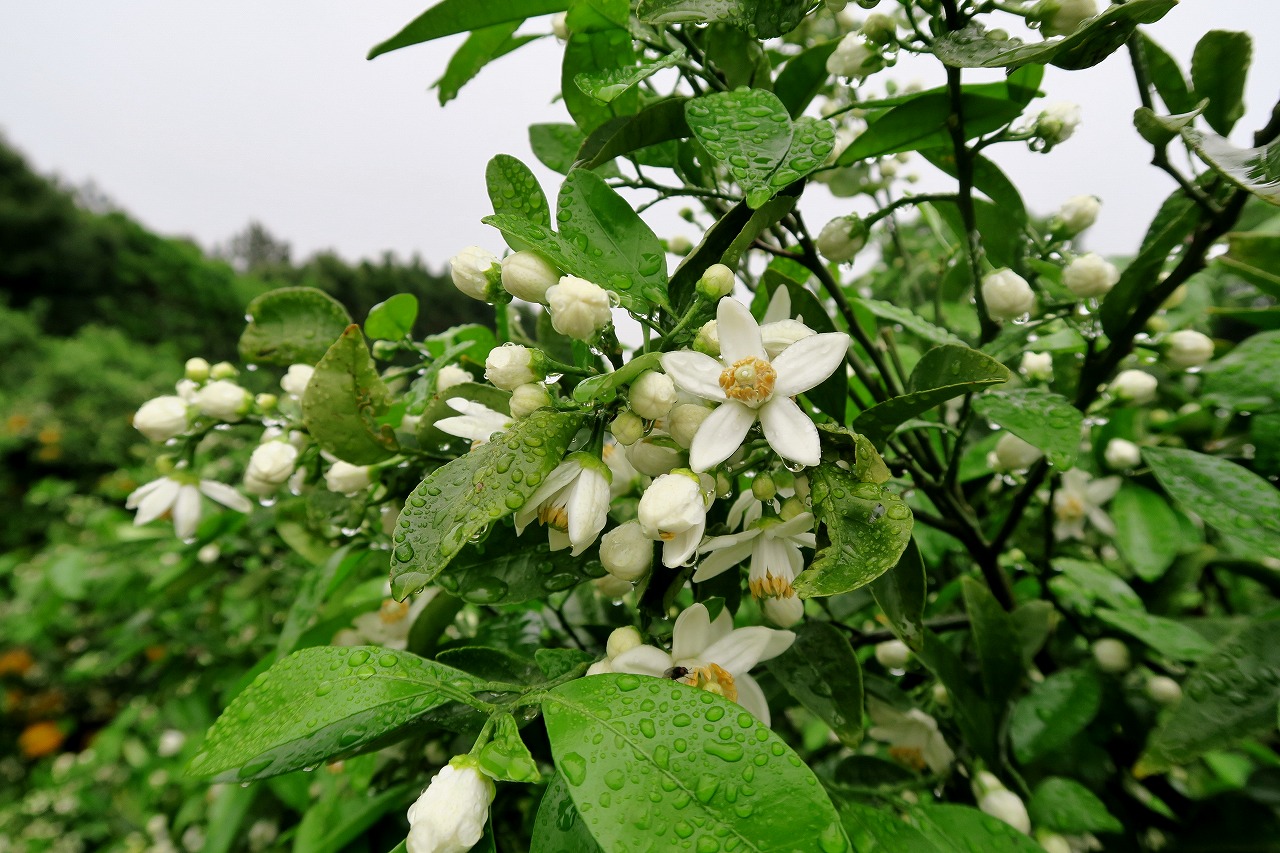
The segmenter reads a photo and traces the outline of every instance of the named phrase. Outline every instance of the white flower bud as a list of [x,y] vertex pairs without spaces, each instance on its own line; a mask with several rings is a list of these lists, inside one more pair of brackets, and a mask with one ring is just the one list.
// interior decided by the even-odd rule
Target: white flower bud
[[989,315],[996,320],[1009,320],[1024,316],[1035,307],[1035,294],[1024,278],[1009,269],[1000,269],[984,277],[981,284],[983,298]]
[[1116,398],[1132,402],[1138,405],[1143,405],[1155,399],[1159,381],[1152,375],[1137,369],[1128,369],[1118,374],[1109,386],[1109,390]]
[[1047,382],[1053,380],[1053,358],[1051,353],[1025,352],[1020,363],[1020,371],[1028,380]]
[[874,655],[877,661],[887,669],[901,670],[905,668],[911,659],[911,650],[904,642],[894,639],[877,644],[874,649]]
[[667,374],[651,370],[643,373],[631,384],[628,396],[628,402],[633,412],[647,420],[656,420],[666,417],[676,402],[676,394],[674,382]]
[[1094,224],[1100,211],[1101,203],[1097,197],[1090,195],[1077,195],[1067,200],[1058,211],[1056,218],[1062,231],[1070,235],[1079,234]]
[[931,688],[931,697],[936,704],[942,707],[949,707],[951,700],[950,694],[945,685],[940,682],[935,682]]
[[523,419],[536,410],[552,404],[552,399],[547,387],[542,382],[522,384],[513,390],[509,405],[510,413],[513,419]]
[[635,521],[629,521],[611,530],[600,539],[599,554],[601,562],[609,573],[615,577],[628,582],[638,581],[650,571],[653,558],[653,542],[643,531],[639,523]]
[[541,353],[521,345],[508,344],[492,349],[486,359],[485,377],[495,386],[504,390],[512,391],[521,385],[539,381],[545,378],[545,371],[541,364],[542,360]]
[[1182,699],[1182,689],[1177,681],[1169,677],[1161,675],[1154,675],[1146,681],[1145,692],[1154,702],[1166,706],[1177,704]]
[[666,246],[669,253],[682,257],[687,255],[693,250],[693,245],[689,238],[682,235],[677,235],[668,239]]
[[766,597],[761,604],[761,608],[766,619],[773,624],[783,629],[792,627],[804,617],[804,603],[799,597],[792,595],[784,597]]
[[278,404],[278,398],[275,394],[267,393],[260,393],[254,396],[254,406],[259,412],[266,413],[275,409]]
[[215,543],[210,543],[201,547],[197,552],[197,561],[205,565],[216,563],[221,556],[221,548]]
[[1167,364],[1176,370],[1183,370],[1201,365],[1211,360],[1214,354],[1214,344],[1211,338],[1195,330],[1178,330],[1167,337],[1167,348],[1163,356]]
[[1081,109],[1077,104],[1066,102],[1055,102],[1050,104],[1037,117],[1034,129],[1035,134],[1044,140],[1048,148],[1064,142],[1072,136],[1081,122]]
[[837,46],[828,59],[825,67],[830,74],[852,80],[861,79],[884,68],[884,58],[876,47],[865,39],[861,33],[854,32],[846,35]]
[[441,367],[436,373],[435,390],[437,394],[457,385],[473,382],[475,378],[472,373],[453,364],[449,364]]
[[228,380],[218,380],[209,383],[196,392],[194,403],[202,414],[227,423],[239,422],[251,407],[253,397],[246,389]]
[[204,382],[209,378],[211,369],[209,363],[206,359],[198,357],[194,357],[187,360],[185,364],[184,373],[185,378],[189,379],[196,382]]
[[301,398],[304,394],[307,386],[314,373],[314,367],[307,364],[294,364],[289,366],[287,371],[280,381],[280,385],[285,392],[294,397]]
[[793,343],[816,334],[816,332],[800,321],[792,319],[785,319],[765,324],[761,328],[761,334],[762,342],[768,356],[772,360]]
[[[603,674],[609,674],[613,672],[611,661],[606,658],[590,665],[584,675],[589,676]],[[616,578],[606,575],[605,577],[597,580],[596,584],[598,591],[600,588],[599,582],[607,579],[610,584],[620,583]],[[630,590],[630,584],[626,584],[627,589],[615,597],[619,597]],[[602,596],[607,593],[601,591]]]
[[699,479],[689,471],[678,471],[658,476],[646,489],[637,506],[637,520],[645,535],[652,539],[668,539],[674,534],[681,533],[705,521],[707,509]]
[[671,412],[668,419],[667,430],[672,439],[681,447],[687,450],[691,447],[694,436],[704,420],[710,415],[712,410],[699,404],[687,403],[675,406]]
[[231,379],[236,378],[239,374],[238,369],[232,364],[226,361],[222,361],[215,364],[210,367],[209,374],[210,378],[217,380]]
[[611,660],[624,653],[644,644],[643,638],[637,629],[630,626],[614,629],[607,640],[606,653],[607,658]]
[[193,404],[195,400],[195,396],[199,389],[199,384],[193,380],[184,378],[175,384],[175,391],[177,396],[189,404]]
[[346,495],[351,495],[369,487],[372,481],[370,470],[368,466],[359,466],[350,464],[343,461],[335,461],[325,474],[326,487],[331,491]]
[[720,354],[720,347],[718,333],[717,321],[711,320],[702,326],[695,337],[692,350],[718,358]]
[[481,301],[492,302],[497,294],[495,285],[491,278],[491,269],[500,262],[497,257],[481,247],[469,246],[453,257],[450,262],[452,280],[458,290],[468,296]]
[[609,599],[619,599],[633,590],[632,584],[610,574],[606,574],[599,578],[595,579],[592,583],[598,594]]
[[256,447],[251,456],[244,475],[244,486],[246,491],[262,496],[271,495],[293,475],[299,450],[290,444],[280,441],[269,441]]
[[186,741],[186,735],[178,729],[167,729],[162,732],[158,742],[156,752],[159,757],[171,757],[178,754],[182,749]]
[[1108,442],[1104,451],[1104,457],[1107,464],[1111,469],[1126,471],[1137,467],[1141,462],[1141,452],[1139,446],[1135,443],[1122,438],[1113,438]]
[[552,16],[551,20],[551,24],[553,35],[560,41],[567,41],[569,34],[566,23],[567,12],[561,12]]
[[716,263],[707,268],[697,286],[699,292],[710,301],[715,301],[732,293],[736,284],[736,279],[732,270],[724,264]]
[[1127,671],[1131,665],[1131,659],[1128,647],[1122,641],[1112,638],[1103,638],[1096,641],[1092,647],[1092,654],[1098,667],[1102,672],[1110,674],[1120,674]]
[[861,218],[852,215],[832,219],[822,228],[815,242],[816,247],[823,257],[832,262],[841,263],[851,260],[866,244],[868,230]]
[[1063,284],[1078,298],[1090,298],[1104,296],[1116,283],[1121,276],[1115,266],[1095,253],[1089,253],[1073,260],[1063,271]]
[[981,798],[978,803],[979,809],[985,813],[1002,821],[1023,833],[1030,833],[1030,819],[1024,803],[1017,795],[1007,789],[991,790]]
[[687,463],[687,455],[676,449],[647,439],[638,441],[626,448],[625,454],[627,459],[636,470],[645,476],[656,477],[665,474]]
[[1037,841],[1046,853],[1074,853],[1070,842],[1063,836],[1059,834],[1050,832],[1038,831],[1036,835]]
[[547,290],[546,295],[553,328],[560,333],[577,340],[590,341],[603,329],[609,326],[612,321],[610,292],[589,281],[573,276],[562,276],[558,283]]
[[559,282],[560,272],[543,257],[533,251],[518,251],[501,260],[501,278],[503,288],[514,297],[533,303],[545,302],[547,290]]
[[640,417],[632,412],[622,412],[610,423],[610,431],[619,444],[625,447],[631,447],[644,436],[645,430],[644,424]]
[[1042,450],[1011,433],[1005,433],[1000,437],[992,454],[994,462],[993,469],[1001,471],[1023,471],[1029,468],[1043,456]]
[[188,403],[180,397],[169,395],[151,399],[144,403],[134,415],[133,424],[144,436],[153,441],[165,441],[184,432],[188,426]]
[[1047,36],[1064,36],[1073,33],[1087,20],[1098,14],[1096,0],[1045,0],[1033,10],[1032,18],[1041,22],[1042,32]]
[[476,761],[468,756],[458,756],[441,769],[424,792],[408,810],[409,832],[406,842],[407,853],[464,853],[478,843],[483,834],[490,805],[495,797],[495,787],[492,781],[480,772]]

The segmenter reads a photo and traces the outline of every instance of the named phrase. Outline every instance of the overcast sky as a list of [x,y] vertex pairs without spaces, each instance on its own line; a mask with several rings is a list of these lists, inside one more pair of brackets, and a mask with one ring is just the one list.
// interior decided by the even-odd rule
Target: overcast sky
[[[469,243],[501,248],[499,234],[478,221],[490,211],[484,188],[484,164],[496,153],[511,153],[534,166],[553,199],[558,178],[535,163],[524,130],[530,123],[569,121],[563,107],[551,100],[558,86],[559,45],[546,38],[496,62],[443,110],[427,87],[441,75],[457,37],[364,60],[369,47],[390,35],[429,4],[424,0],[265,2],[250,0],[181,3],[170,0],[61,0],[54,2],[0,0],[0,128],[43,172],[55,172],[74,184],[92,180],[117,203],[157,231],[192,236],[206,246],[225,240],[254,218],[294,245],[296,257],[330,247],[349,258],[418,252],[435,266]],[[1173,188],[1169,178],[1146,164],[1151,152],[1130,128],[1137,95],[1123,51],[1092,70],[1068,73],[1051,69],[1044,86],[1050,98],[1085,103],[1085,124],[1075,137],[1046,157],[1012,145],[988,151],[1020,185],[1030,207],[1048,213],[1070,195],[1087,192],[1104,198],[1104,214],[1091,237],[1093,249],[1113,253],[1131,252],[1159,201]],[[1280,27],[1280,5],[1274,0],[1186,0],[1149,31],[1185,64],[1199,35],[1211,28],[1274,32]],[[1249,111],[1234,135],[1240,143],[1263,122],[1280,90],[1280,51],[1255,56],[1248,89]],[[818,187],[806,194],[805,211],[815,226],[850,207]],[[659,236],[695,233],[675,216],[675,201],[646,215]],[[922,74],[914,65],[893,72],[904,81]],[[550,29],[544,18],[525,25],[528,32]]]

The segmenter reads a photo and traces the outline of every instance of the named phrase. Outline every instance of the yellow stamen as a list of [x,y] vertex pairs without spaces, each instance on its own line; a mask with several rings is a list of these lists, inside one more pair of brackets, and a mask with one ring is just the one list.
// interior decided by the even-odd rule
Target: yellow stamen
[[789,598],[794,596],[794,591],[791,582],[786,577],[775,576],[770,572],[766,571],[764,578],[752,579],[749,583],[750,592],[755,599],[774,598]]
[[712,663],[705,666],[690,670],[687,675],[679,680],[684,683],[724,697],[730,701],[737,702],[738,694],[734,680],[732,675],[717,664]]
[[889,748],[888,752],[892,758],[902,764],[912,768],[918,771],[922,771],[927,766],[921,750],[914,747],[897,746]]
[[403,620],[408,614],[410,607],[409,602],[398,602],[393,599],[386,599],[382,604],[379,611],[379,619],[385,625],[389,625],[397,623]]
[[568,522],[567,509],[565,506],[545,505],[539,509],[538,514],[539,521],[543,524],[557,529],[563,531],[567,530]]
[[766,401],[771,397],[776,381],[776,370],[767,362],[754,356],[739,360],[724,370],[719,377],[719,384],[728,398],[751,405],[757,405]]

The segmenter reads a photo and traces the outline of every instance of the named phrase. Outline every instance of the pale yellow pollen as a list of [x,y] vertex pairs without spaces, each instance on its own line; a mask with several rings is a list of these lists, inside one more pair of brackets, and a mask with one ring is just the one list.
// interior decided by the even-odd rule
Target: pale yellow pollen
[[677,534],[673,532],[665,531],[660,531],[659,536],[660,540],[666,542],[674,540]]
[[735,362],[732,366],[725,368],[719,378],[719,384],[728,398],[751,405],[758,405],[768,400],[773,393],[777,375],[775,370],[769,362],[755,357],[749,357]]
[[1055,508],[1055,514],[1060,520],[1067,521],[1079,519],[1084,517],[1086,510],[1085,502],[1079,497],[1075,495],[1063,495],[1059,492],[1059,499]]
[[894,746],[889,748],[888,752],[892,758],[902,764],[912,768],[918,771],[924,770],[927,765],[921,749],[914,747],[898,746]]
[[775,576],[767,570],[764,578],[752,579],[749,583],[750,592],[757,600],[768,598],[790,598],[794,596],[793,586],[787,578],[780,576]]
[[544,505],[539,509],[538,514],[539,521],[543,524],[563,531],[567,529],[568,523],[567,507],[560,505]]
[[714,662],[705,666],[690,670],[687,675],[678,680],[684,683],[724,697],[730,701],[737,702],[738,694],[733,676]]
[[393,599],[385,599],[382,604],[379,611],[379,618],[382,623],[387,625],[394,624],[403,620],[408,614],[410,607],[409,602],[398,602]]

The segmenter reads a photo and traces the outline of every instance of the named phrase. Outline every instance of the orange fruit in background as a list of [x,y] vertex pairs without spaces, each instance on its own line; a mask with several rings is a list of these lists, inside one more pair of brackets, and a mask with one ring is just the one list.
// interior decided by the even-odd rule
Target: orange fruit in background
[[19,747],[24,756],[30,759],[35,759],[49,755],[57,751],[64,741],[65,736],[57,724],[51,721],[40,721],[27,726],[19,736],[18,741]]
[[34,659],[28,650],[24,648],[13,648],[0,653],[0,676],[11,675],[23,676],[34,666]]

